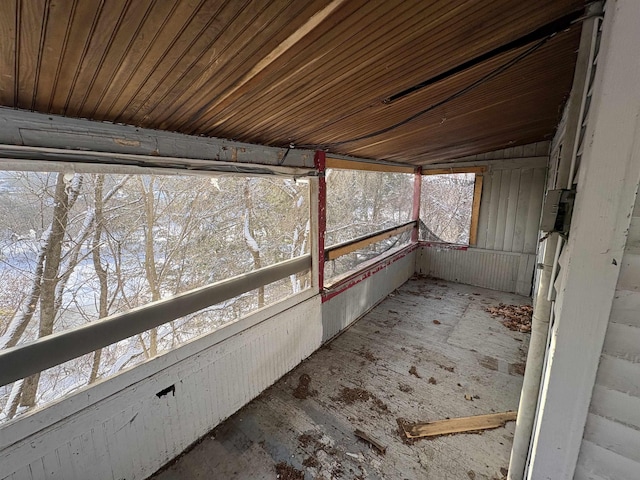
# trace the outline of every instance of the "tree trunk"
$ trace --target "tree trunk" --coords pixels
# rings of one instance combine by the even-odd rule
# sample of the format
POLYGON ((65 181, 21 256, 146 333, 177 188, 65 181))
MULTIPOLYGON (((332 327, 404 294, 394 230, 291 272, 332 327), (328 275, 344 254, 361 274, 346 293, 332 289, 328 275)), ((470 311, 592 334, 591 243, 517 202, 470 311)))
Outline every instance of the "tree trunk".
MULTIPOLYGON (((95 212, 95 226, 94 235, 92 241, 92 258, 93 264, 99 283, 99 318, 105 318, 108 314, 108 283, 107 270, 102 266, 101 259, 101 239, 104 226, 104 215, 103 211, 104 203, 103 199, 104 175, 102 174, 96 176, 96 183, 94 192, 95 212)), ((89 381, 90 384, 96 381, 98 375, 102 353, 102 349, 98 349, 94 353, 91 371, 89 381)))
MULTIPOLYGON (((155 261, 155 257, 153 235, 153 230, 155 219, 154 177, 150 175, 150 182, 147 190, 141 179, 139 179, 141 192, 143 196, 145 217, 145 227, 144 231, 145 239, 145 257, 144 262, 146 278, 150 289, 152 302, 160 299, 160 294, 157 271, 155 261)), ((148 351, 149 359, 157 355, 157 327, 150 330, 150 343, 148 351)))
MULTIPOLYGON (((252 226, 251 218, 252 204, 250 185, 250 180, 246 179, 244 187, 245 213, 244 224, 244 238, 253 259, 254 270, 261 268, 261 260, 260 249, 255 239, 255 235, 252 226)), ((258 308, 262 308, 265 303, 265 290, 263 285, 258 290, 258 308)))
MULTIPOLYGON (((54 199, 54 206, 49 238, 45 249, 45 259, 40 291, 40 313, 39 338, 52 334, 55 320, 56 288, 61 260, 62 246, 67 227, 70 204, 73 200, 70 194, 74 194, 71 189, 71 185, 66 184, 63 173, 58 173, 57 178, 54 199)), ((21 405, 29 408, 35 406, 37 389, 40 377, 40 372, 25 379, 21 399, 21 405)))

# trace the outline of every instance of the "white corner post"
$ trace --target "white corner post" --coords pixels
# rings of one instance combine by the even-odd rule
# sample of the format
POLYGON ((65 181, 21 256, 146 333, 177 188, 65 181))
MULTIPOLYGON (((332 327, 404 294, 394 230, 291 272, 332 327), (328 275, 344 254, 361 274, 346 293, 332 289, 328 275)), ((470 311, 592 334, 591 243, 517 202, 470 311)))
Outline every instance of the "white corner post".
POLYGON ((561 272, 562 279, 556 299, 554 323, 533 436, 530 460, 526 478, 530 480, 571 480, 574 474, 618 277, 628 229, 640 178, 640 56, 637 49, 640 44, 640 3, 636 0, 609 0, 606 5, 603 33, 582 161, 579 170, 578 189, 566 254, 567 261, 561 272))
MULTIPOLYGON (((541 267, 534 303, 531 334, 525 371, 518 409, 518 415, 508 471, 508 480, 523 480, 525 474, 539 396, 548 338, 552 306, 547 294, 550 290, 555 253, 559 242, 559 234, 553 233, 544 241, 541 267)), ((547 186, 548 189, 571 188, 574 179, 570 177, 570 166, 574 164, 585 103, 590 85, 590 75, 600 23, 599 16, 602 12, 602 3, 593 3, 585 10, 590 17, 583 21, 578 55, 571 92, 567 104, 567 117, 564 133, 560 142, 565 147, 560 149, 557 167, 557 173, 547 186)))

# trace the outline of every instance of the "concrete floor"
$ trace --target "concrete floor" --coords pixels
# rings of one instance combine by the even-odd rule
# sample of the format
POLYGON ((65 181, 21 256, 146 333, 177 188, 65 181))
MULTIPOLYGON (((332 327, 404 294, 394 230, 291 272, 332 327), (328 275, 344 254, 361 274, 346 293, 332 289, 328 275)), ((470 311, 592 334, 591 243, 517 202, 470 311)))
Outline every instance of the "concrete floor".
POLYGON ((498 303, 517 304, 530 303, 525 297, 442 281, 413 278, 344 333, 322 348, 252 402, 215 429, 186 454, 154 476, 156 480, 199 479, 452 479, 502 479, 507 467, 515 424, 477 434, 460 434, 407 442, 398 432, 398 418, 413 422, 434 420, 517 409, 529 334, 510 331, 484 311, 484 307, 498 303), (357 428, 378 439, 387 449, 384 456, 353 434, 357 428), (284 471, 290 466, 305 474, 284 471))

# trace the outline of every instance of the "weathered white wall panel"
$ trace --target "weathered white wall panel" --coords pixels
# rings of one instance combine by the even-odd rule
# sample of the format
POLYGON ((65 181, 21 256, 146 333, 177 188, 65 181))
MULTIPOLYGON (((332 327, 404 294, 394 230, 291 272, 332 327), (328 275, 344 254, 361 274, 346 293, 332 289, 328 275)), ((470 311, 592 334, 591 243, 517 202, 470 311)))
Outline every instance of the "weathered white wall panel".
POLYGON ((436 246, 425 246, 420 249, 416 267, 417 272, 448 280, 530 296, 536 262, 535 258, 539 237, 539 224, 545 187, 549 142, 528 146, 484 154, 472 159, 475 163, 487 161, 488 169, 484 176, 478 223, 477 244, 465 251, 444 249, 436 246), (518 164, 518 154, 527 157, 538 155, 532 158, 524 158, 518 164))
MULTIPOLYGON (((95 403, 52 421, 51 412, 63 412, 74 396, 64 399, 54 408, 48 408, 0 428, 1 445, 7 446, 0 451, 0 479, 25 478, 31 480, 42 478, 79 479, 143 479, 151 474, 294 367, 321 345, 322 329, 319 295, 309 299, 215 344, 215 333, 210 336, 213 344, 177 362, 169 362, 178 350, 195 348, 189 344, 106 381, 123 385, 122 389, 95 403), (165 366, 144 379, 127 384, 127 376, 137 375, 139 371, 153 369, 154 363, 165 366), (175 392, 158 398, 157 393, 171 385, 175 385, 175 392), (27 437, 20 434, 35 428, 27 437), (48 425, 39 430, 38 424, 48 425)), ((78 396, 91 396, 92 389, 88 388, 78 396)))
POLYGON ((497 290, 526 295, 530 295, 533 270, 535 266, 535 255, 494 251, 472 248, 465 250, 445 248, 434 246, 424 245, 419 249, 416 266, 416 271, 421 274, 456 282, 497 290))
POLYGON ((584 475, 593 473, 606 480, 640 479, 640 252, 638 248, 640 242, 640 198, 637 197, 617 285, 599 367, 584 434, 584 438, 578 462, 577 479, 590 477, 584 475))
POLYGON ((354 285, 344 292, 326 301, 322 307, 323 341, 327 341, 367 312, 394 290, 407 281, 415 273, 416 257, 416 249, 398 260, 392 263, 382 270, 354 285))
POLYGON ((492 168, 484 176, 482 196, 478 226, 478 236, 477 247, 492 250, 534 254, 537 248, 539 223, 544 192, 546 173, 546 166, 502 169, 492 168))

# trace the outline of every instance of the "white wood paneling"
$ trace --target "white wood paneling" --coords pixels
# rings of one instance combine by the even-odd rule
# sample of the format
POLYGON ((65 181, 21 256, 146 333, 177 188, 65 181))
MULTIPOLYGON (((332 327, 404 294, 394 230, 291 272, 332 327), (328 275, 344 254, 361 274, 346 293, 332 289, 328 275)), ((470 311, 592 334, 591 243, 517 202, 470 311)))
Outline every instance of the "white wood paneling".
POLYGON ((416 271, 421 274, 456 282, 525 295, 530 294, 535 263, 535 255, 495 251, 473 248, 465 250, 437 247, 437 245, 424 245, 419 249, 416 267, 416 271))
MULTIPOLYGON (((640 241, 640 211, 637 207, 639 198, 637 197, 626 241, 626 245, 611 311, 595 385, 589 409, 590 413, 587 420, 582 448, 578 461, 580 471, 589 472, 596 468, 586 457, 589 453, 589 442, 623 457, 625 465, 635 461, 636 477, 627 478, 640 478, 640 255, 638 248, 640 241)), ((603 463, 600 467, 605 478, 617 479, 618 477, 606 476, 608 472, 615 472, 616 466, 605 463, 619 458, 606 455, 601 459, 603 463)))
POLYGON ((323 342, 329 340, 357 319, 361 317, 389 294, 408 280, 415 273, 416 259, 416 252, 415 250, 387 266, 384 270, 377 274, 384 274, 384 281, 381 281, 380 276, 376 274, 361 281, 339 295, 332 298, 325 302, 322 307, 323 342))
POLYGON ((640 462, 640 430, 613 420, 609 419, 591 413, 588 415, 583 439, 598 445, 635 462, 640 462))
POLYGON ((610 322, 607 331, 603 348, 603 353, 623 359, 636 363, 640 363, 640 328, 632 326, 610 322))
POLYGON ((628 425, 640 430, 640 397, 632 395, 603 386, 596 384, 593 392, 590 410, 593 414, 618 421, 623 424, 628 425))
POLYGON ((516 162, 510 169, 499 169, 491 168, 484 176, 484 181, 478 226, 478 240, 477 247, 491 250, 524 253, 535 253, 538 241, 538 229, 543 198, 546 173, 546 166, 530 167, 518 167, 516 162))
MULTIPOLYGON (((19 423, 31 423, 38 415, 27 416, 0 430, 4 444, 10 444, 0 452, 0 479, 11 479, 14 474, 31 479, 41 478, 144 479, 177 455, 221 421, 232 414, 319 347, 322 339, 322 329, 319 296, 315 296, 281 313, 186 358, 169 365, 155 374, 126 386, 117 392, 21 439, 11 436, 19 423), (156 393, 172 384, 176 392, 159 398, 156 393)), ((118 376, 121 382, 139 366, 118 376)), ((71 396, 59 403, 69 402, 71 396)), ((171 357, 172 351, 164 355, 171 357)))
POLYGON ((578 464, 581 466, 581 478, 590 478, 608 480, 638 480, 638 463, 628 459, 609 450, 586 440, 583 441, 578 464), (591 474, 596 476, 587 476, 591 474))
POLYGON ((640 61, 635 48, 640 42, 640 31, 636 28, 640 13, 640 3, 634 0, 619 0, 607 3, 586 131, 570 235, 563 255, 565 259, 556 299, 556 318, 552 330, 532 446, 528 480, 572 479, 577 469, 581 478, 589 478, 590 473, 605 479, 639 479, 640 464, 628 450, 611 439, 623 433, 634 438, 633 429, 617 420, 615 411, 609 410, 607 421, 594 419, 595 412, 590 408, 594 384, 633 397, 640 395, 640 364, 630 360, 634 356, 624 352, 625 345, 615 345, 620 331, 613 329, 606 348, 615 355, 602 352, 618 289, 622 283, 625 288, 638 288, 634 272, 639 264, 623 258, 635 197, 640 179, 640 127, 638 120, 640 108, 637 86, 640 82, 640 61), (585 431, 588 417, 591 427, 585 431), (627 274, 620 269, 624 264, 627 274))

